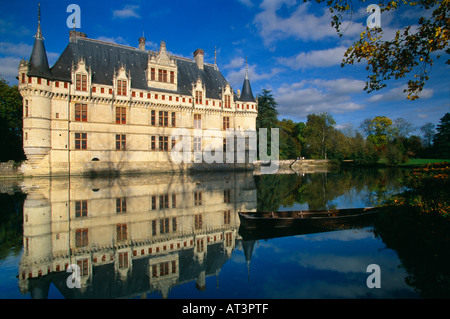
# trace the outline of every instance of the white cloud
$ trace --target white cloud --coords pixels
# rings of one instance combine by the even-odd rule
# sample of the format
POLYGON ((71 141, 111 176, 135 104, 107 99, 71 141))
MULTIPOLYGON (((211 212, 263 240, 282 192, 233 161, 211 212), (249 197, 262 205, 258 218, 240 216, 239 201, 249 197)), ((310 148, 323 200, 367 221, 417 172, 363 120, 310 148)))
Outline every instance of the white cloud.
POLYGON ((347 51, 347 47, 340 46, 339 47, 322 50, 315 50, 307 52, 301 52, 295 56, 286 58, 287 57, 281 57, 277 59, 279 63, 290 67, 295 70, 311 68, 322 67, 328 67, 336 65, 340 65, 344 57, 344 53, 347 51))
POLYGON ((124 19, 131 18, 141 18, 141 17, 137 11, 141 8, 137 5, 127 5, 122 9, 113 11, 113 17, 116 18, 124 19))
MULTIPOLYGON (((336 30, 331 25, 331 15, 327 8, 323 8, 318 16, 307 11, 311 8, 310 3, 303 3, 295 7, 297 1, 289 0, 264 0, 260 7, 263 10, 255 16, 254 21, 258 29, 260 35, 263 39, 266 46, 270 46, 275 41, 291 37, 306 41, 318 41, 328 37, 337 37, 336 30), (278 11, 284 8, 288 9, 292 12, 287 16, 281 16, 278 11)), ((358 34, 366 28, 361 23, 342 21, 343 29, 346 29, 344 35, 354 35, 358 34)))
MULTIPOLYGON (((11 84, 17 83, 18 70, 19 64, 21 59, 29 60, 32 50, 33 46, 22 42, 20 43, 0 42, 0 75, 11 84)), ((47 52, 47 56, 50 67, 54 64, 59 56, 58 53, 51 52, 47 52)))
POLYGON ((17 78, 19 70, 18 69, 20 61, 20 58, 12 57, 0 57, 0 76, 2 77, 11 84, 13 84, 17 82, 16 76, 17 78))
POLYGON ((32 45, 27 44, 23 43, 16 43, 0 42, 0 54, 4 55, 25 56, 29 56, 31 53, 32 49, 32 45))
POLYGON ((224 66, 224 69, 233 69, 238 68, 243 66, 245 62, 245 59, 241 57, 237 57, 233 59, 232 59, 230 63, 224 66))
MULTIPOLYGON (((266 80, 270 79, 274 77, 283 70, 280 68, 272 68, 269 72, 265 73, 261 73, 256 70, 256 65, 250 65, 249 63, 248 68, 249 77, 252 84, 253 83, 262 80, 266 80)), ((245 74, 245 66, 242 66, 241 62, 241 68, 237 69, 232 69, 227 73, 226 77, 231 86, 235 89, 241 89, 244 80, 245 74)), ((239 60, 236 58, 230 62, 229 66, 238 65, 239 60)))
POLYGON ((364 81, 342 78, 334 80, 324 80, 320 79, 310 80, 305 80, 297 83, 289 84, 285 84, 279 87, 274 93, 274 97, 279 105, 278 109, 280 113, 281 117, 292 117, 298 119, 304 119, 308 114, 325 112, 332 113, 345 113, 363 109, 365 105, 352 101, 352 94, 357 94, 363 92, 364 81))
MULTIPOLYGON (((406 99, 408 93, 404 93, 403 91, 407 88, 407 84, 402 86, 396 87, 389 90, 385 93, 372 95, 368 100, 370 102, 389 102, 406 100, 406 99)), ((419 94, 420 99, 422 100, 427 99, 432 97, 434 93, 434 89, 423 89, 419 94)))

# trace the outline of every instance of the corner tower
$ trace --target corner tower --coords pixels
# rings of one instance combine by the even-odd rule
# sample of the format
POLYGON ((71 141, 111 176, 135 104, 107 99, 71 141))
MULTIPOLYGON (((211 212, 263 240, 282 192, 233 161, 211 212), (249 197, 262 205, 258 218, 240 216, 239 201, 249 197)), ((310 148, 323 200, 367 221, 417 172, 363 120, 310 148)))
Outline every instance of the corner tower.
POLYGON ((23 98, 23 143, 24 151, 28 159, 26 167, 34 168, 37 167, 45 168, 49 165, 42 162, 45 156, 50 153, 51 145, 51 106, 52 90, 51 86, 52 74, 49 67, 47 56, 45 49, 44 40, 41 29, 41 13, 39 4, 38 13, 38 25, 34 43, 29 62, 22 60, 19 67, 19 90, 23 98))
POLYGON ((255 102, 255 99, 253 95, 252 91, 248 74, 248 69, 247 58, 246 61, 246 66, 245 77, 244 81, 243 86, 240 97, 240 101, 245 102, 255 102))

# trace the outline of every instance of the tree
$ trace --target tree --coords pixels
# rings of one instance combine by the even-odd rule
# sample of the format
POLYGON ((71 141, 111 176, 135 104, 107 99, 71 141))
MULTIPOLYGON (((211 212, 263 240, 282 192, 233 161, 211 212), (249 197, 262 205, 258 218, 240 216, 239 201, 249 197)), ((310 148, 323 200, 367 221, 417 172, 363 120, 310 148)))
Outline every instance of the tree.
MULTIPOLYGON (((443 52, 450 54, 449 40, 450 36, 450 0, 426 0, 414 1, 398 0, 396 1, 384 1, 378 2, 381 13, 390 12, 409 7, 414 8, 415 12, 421 12, 432 11, 418 19, 416 27, 408 26, 396 31, 394 39, 390 40, 382 39, 383 31, 382 26, 371 29, 367 28, 360 35, 360 39, 348 48, 341 66, 351 65, 364 59, 368 62, 366 68, 370 73, 365 89, 369 92, 376 91, 386 87, 386 82, 391 79, 402 79, 415 70, 414 79, 407 80, 407 87, 404 91, 408 93, 407 98, 412 100, 417 99, 425 84, 429 79, 429 72, 434 63, 434 59, 438 59, 443 52)), ((326 2, 332 15, 332 24, 341 37, 345 31, 341 28, 345 14, 353 11, 353 0, 316 0, 316 2, 326 2)), ((450 58, 445 62, 450 65, 450 58)))
POLYGON ((2 151, 0 157, 0 161, 6 161, 10 160, 19 161, 25 159, 25 156, 23 151, 22 128, 23 106, 23 101, 18 89, 17 85, 11 86, 0 76, 0 148, 2 151))
POLYGON ((335 125, 335 121, 331 115, 325 112, 326 113, 315 114, 311 114, 307 116, 307 121, 306 126, 304 130, 305 138, 306 138, 309 151, 309 155, 312 157, 318 157, 322 158, 327 159, 327 152, 331 145, 330 137, 333 130, 333 125, 335 125))
POLYGON ((301 146, 297 138, 297 132, 296 130, 297 126, 292 120, 288 119, 284 119, 278 122, 279 127, 281 128, 280 133, 280 159, 291 159, 296 158, 301 156, 301 146))
POLYGON ((431 147, 431 143, 433 139, 433 137, 435 133, 435 126, 433 123, 429 122, 420 127, 420 131, 422 132, 425 143, 428 148, 431 147))
POLYGON ((263 89, 261 94, 257 96, 258 102, 258 115, 256 121, 256 127, 258 131, 261 128, 265 128, 269 129, 277 127, 278 120, 277 115, 278 117, 278 111, 276 110, 277 104, 270 90, 263 89))
POLYGON ((393 121, 393 123, 394 137, 398 139, 399 138, 407 138, 414 130, 413 126, 411 123, 407 121, 403 118, 398 118, 393 121))
POLYGON ((436 153, 439 158, 450 158, 450 113, 446 113, 440 120, 440 122, 437 127, 437 132, 434 137, 433 142, 436 153))
POLYGON ((368 119, 364 120, 361 126, 364 131, 367 135, 367 139, 374 144, 379 151, 384 150, 388 143, 388 142, 392 140, 394 129, 392 125, 392 120, 384 116, 377 116, 372 119, 368 119))

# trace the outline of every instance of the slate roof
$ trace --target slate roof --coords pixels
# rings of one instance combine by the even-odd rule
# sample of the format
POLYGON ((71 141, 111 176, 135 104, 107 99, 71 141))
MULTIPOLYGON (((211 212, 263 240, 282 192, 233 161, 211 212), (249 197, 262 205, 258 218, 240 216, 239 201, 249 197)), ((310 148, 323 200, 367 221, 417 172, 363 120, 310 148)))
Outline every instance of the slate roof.
POLYGON ((43 39, 39 28, 36 35, 35 40, 30 59, 29 67, 28 76, 45 78, 48 79, 52 79, 53 77, 49 67, 47 56, 43 39))
POLYGON ((206 98, 220 99, 221 90, 227 85, 227 81, 218 69, 212 65, 208 64, 204 64, 204 70, 199 69, 195 62, 184 58, 175 57, 178 72, 177 77, 178 86, 176 92, 166 90, 147 87, 146 71, 148 67, 148 58, 149 52, 140 50, 136 48, 124 46, 86 38, 77 38, 76 42, 70 42, 57 61, 51 70, 54 80, 71 81, 71 69, 72 65, 76 65, 81 57, 85 60, 86 66, 91 68, 92 76, 92 83, 107 85, 112 85, 113 77, 114 72, 119 70, 121 66, 124 66, 127 72, 130 72, 131 78, 131 87, 135 89, 152 90, 175 93, 183 95, 192 95, 192 85, 200 77, 206 89, 206 98))
POLYGON ((255 99, 252 92, 250 82, 247 76, 246 75, 241 93, 241 94, 238 100, 244 102, 255 102, 255 99))

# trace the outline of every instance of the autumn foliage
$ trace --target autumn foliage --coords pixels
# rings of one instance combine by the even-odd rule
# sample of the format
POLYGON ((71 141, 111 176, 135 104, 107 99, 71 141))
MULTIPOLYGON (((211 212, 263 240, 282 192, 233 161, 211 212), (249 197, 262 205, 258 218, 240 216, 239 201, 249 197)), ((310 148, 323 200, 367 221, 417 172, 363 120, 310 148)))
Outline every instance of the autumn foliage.
POLYGON ((420 168, 413 169, 410 174, 406 177, 404 182, 407 188, 404 192, 391 198, 389 204, 394 206, 403 207, 409 207, 418 210, 422 213, 436 213, 446 218, 450 218, 450 181, 449 177, 450 171, 450 163, 446 162, 430 164, 420 168))

